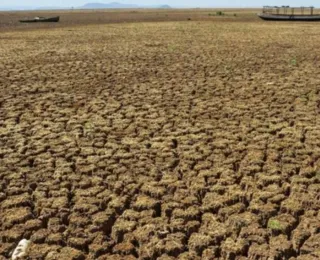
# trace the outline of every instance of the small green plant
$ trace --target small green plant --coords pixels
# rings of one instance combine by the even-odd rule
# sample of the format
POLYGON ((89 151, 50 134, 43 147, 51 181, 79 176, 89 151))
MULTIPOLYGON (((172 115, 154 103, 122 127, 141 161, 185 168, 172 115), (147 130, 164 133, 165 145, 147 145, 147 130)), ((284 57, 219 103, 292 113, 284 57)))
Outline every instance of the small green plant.
POLYGON ((235 13, 232 15, 235 17, 237 17, 237 14, 235 13))
POLYGON ((216 14, 218 16, 224 16, 224 12, 220 11, 217 11, 216 14))
POLYGON ((282 228, 282 227, 279 221, 270 219, 268 222, 268 225, 267 225, 269 229, 274 230, 280 230, 281 232, 282 228))
POLYGON ((293 66, 297 66, 297 62, 296 58, 292 58, 294 59, 291 59, 290 64, 293 66))
POLYGON ((168 46, 168 50, 171 52, 175 52, 176 50, 176 46, 175 45, 169 44, 168 46))

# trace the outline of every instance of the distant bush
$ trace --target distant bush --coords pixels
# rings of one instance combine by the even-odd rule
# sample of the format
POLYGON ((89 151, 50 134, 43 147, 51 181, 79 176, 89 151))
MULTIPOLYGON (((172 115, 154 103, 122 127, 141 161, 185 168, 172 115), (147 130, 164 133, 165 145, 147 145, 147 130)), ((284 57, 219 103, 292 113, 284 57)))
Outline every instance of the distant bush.
POLYGON ((225 15, 224 12, 220 11, 217 11, 216 14, 218 16, 224 16, 225 15))
POLYGON ((217 11, 215 14, 211 13, 208 14, 208 16, 224 16, 225 14, 225 13, 221 11, 217 11))

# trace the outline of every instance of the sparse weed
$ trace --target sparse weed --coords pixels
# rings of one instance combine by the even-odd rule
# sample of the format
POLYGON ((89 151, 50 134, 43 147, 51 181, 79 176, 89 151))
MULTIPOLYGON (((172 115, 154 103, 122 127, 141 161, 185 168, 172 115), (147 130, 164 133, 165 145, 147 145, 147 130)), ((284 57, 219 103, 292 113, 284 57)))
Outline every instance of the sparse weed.
POLYGON ((279 221, 275 220, 272 220, 272 219, 268 221, 268 223, 267 227, 272 230, 282 230, 282 227, 279 221))
POLYGON ((168 50, 171 52, 175 52, 176 50, 176 46, 174 45, 169 44, 168 46, 168 50))
POLYGON ((297 59, 296 58, 292 58, 290 61, 290 65, 295 66, 297 66, 297 59))

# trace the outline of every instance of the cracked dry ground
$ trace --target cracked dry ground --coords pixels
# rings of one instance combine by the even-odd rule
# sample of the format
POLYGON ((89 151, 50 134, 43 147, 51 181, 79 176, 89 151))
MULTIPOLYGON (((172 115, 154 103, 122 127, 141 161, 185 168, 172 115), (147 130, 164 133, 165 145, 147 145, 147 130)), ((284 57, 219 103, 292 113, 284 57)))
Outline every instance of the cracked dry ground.
POLYGON ((12 250, 23 237, 32 241, 27 259, 283 259, 320 259, 320 171, 320 73, 319 52, 320 28, 312 24, 269 23, 257 22, 247 23, 173 22, 109 25, 3 33, 0 37, 0 238, 0 259, 8 259, 12 250))

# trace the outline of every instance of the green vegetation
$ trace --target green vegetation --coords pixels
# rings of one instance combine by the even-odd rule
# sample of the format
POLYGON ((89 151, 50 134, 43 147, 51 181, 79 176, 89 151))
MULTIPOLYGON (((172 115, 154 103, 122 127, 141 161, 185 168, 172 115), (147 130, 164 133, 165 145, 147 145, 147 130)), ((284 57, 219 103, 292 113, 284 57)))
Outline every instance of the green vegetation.
POLYGON ((267 228, 268 227, 269 229, 276 230, 282 230, 282 227, 279 221, 270 219, 268 222, 267 228))
POLYGON ((296 58, 292 58, 294 59, 291 59, 290 64, 293 66, 297 66, 297 62, 296 58))
POLYGON ((175 52, 177 48, 177 46, 172 44, 169 44, 168 46, 168 50, 171 52, 175 52))

